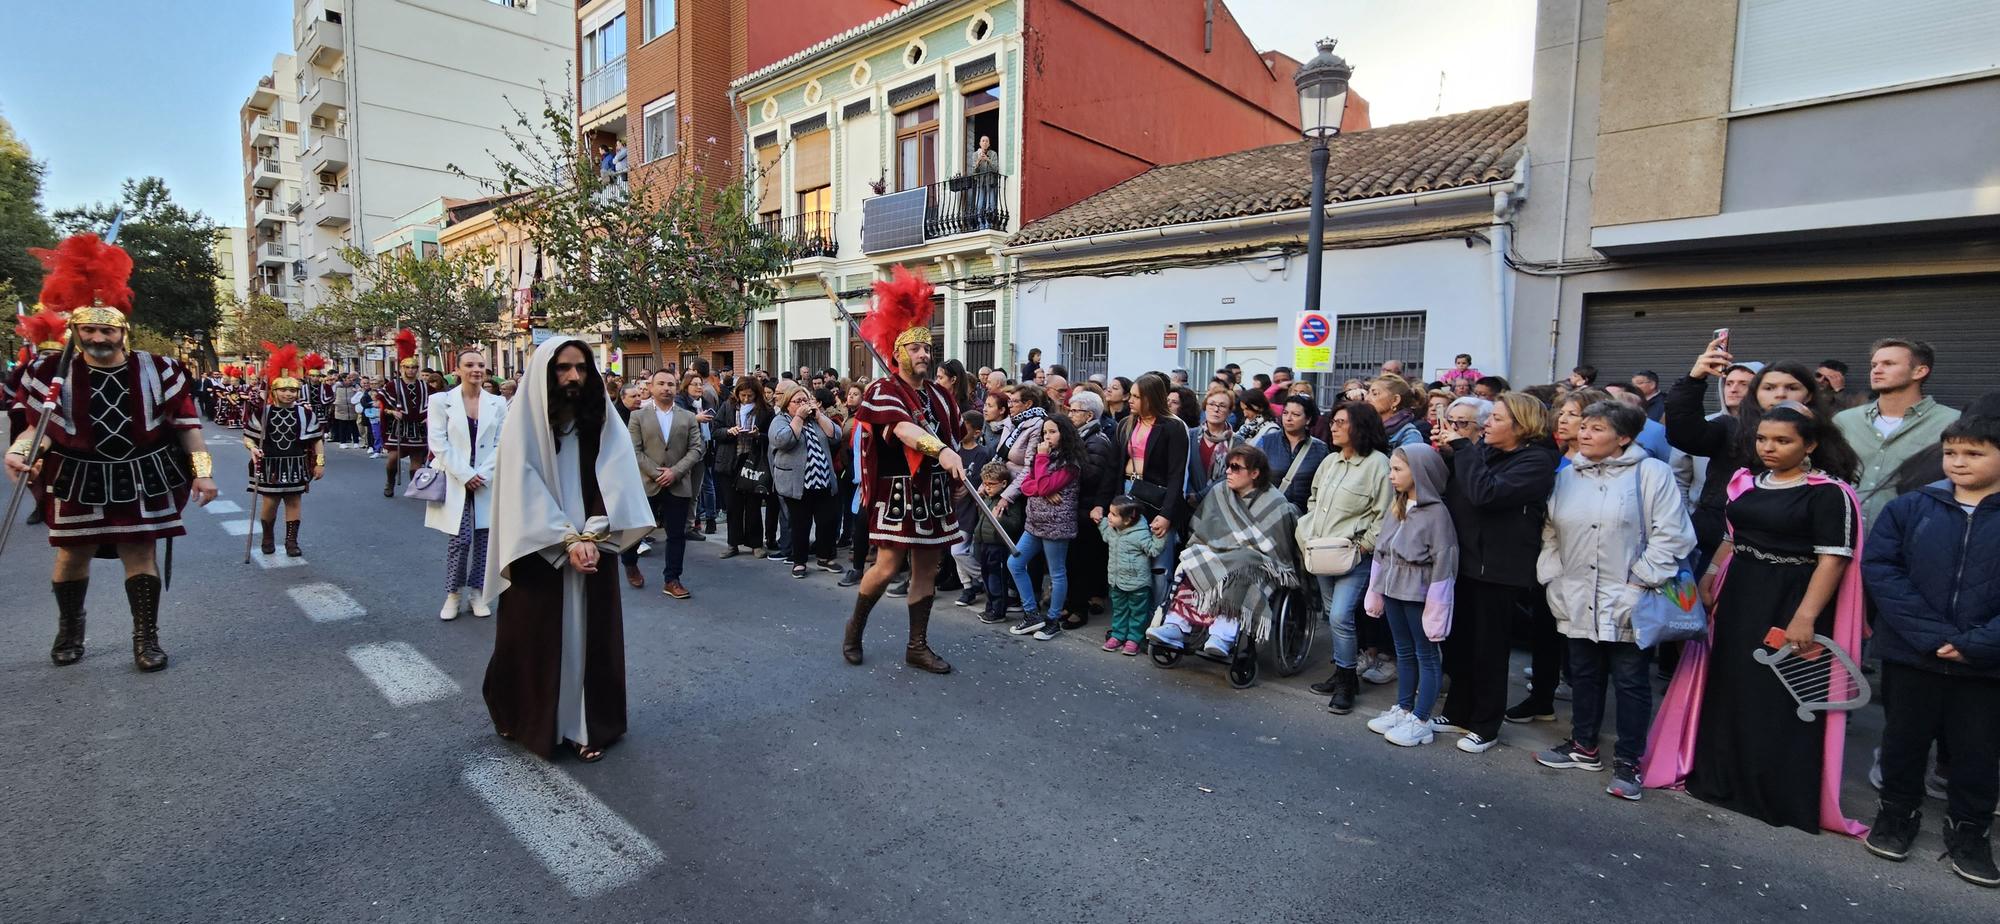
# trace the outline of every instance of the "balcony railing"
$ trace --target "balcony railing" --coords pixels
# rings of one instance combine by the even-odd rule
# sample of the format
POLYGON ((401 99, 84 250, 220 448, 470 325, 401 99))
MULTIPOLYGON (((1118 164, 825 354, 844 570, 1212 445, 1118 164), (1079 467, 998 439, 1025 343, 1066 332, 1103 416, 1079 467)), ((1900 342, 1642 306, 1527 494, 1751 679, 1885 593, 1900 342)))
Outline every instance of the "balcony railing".
POLYGON ((762 220, 758 225, 766 232, 776 235, 785 243, 790 259, 796 260, 811 257, 838 257, 838 244, 835 234, 835 213, 820 211, 762 220))
POLYGON ((926 239, 984 230, 1006 231, 1010 216, 1007 209, 1006 176, 998 173, 974 173, 931 184, 926 215, 926 239))
POLYGON ((608 63, 584 77, 579 101, 582 111, 592 110, 625 92, 627 83, 626 62, 623 56, 616 60, 608 63))
POLYGON ((871 254, 919 245, 933 239, 980 231, 1007 232, 1012 217, 1008 209, 1007 176, 999 173, 974 173, 920 187, 863 199, 863 251, 871 254))

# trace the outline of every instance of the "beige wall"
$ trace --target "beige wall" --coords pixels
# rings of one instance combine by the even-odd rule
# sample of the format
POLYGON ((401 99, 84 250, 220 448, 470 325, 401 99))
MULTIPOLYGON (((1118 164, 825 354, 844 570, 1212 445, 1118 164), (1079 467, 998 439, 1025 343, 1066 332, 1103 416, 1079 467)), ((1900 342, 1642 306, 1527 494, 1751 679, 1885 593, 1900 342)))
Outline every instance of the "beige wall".
POLYGON ((1592 224, 1600 226, 1718 214, 1721 208, 1727 126, 1720 117, 1729 109, 1738 0, 1608 0, 1604 23, 1602 82, 1599 105, 1592 224))

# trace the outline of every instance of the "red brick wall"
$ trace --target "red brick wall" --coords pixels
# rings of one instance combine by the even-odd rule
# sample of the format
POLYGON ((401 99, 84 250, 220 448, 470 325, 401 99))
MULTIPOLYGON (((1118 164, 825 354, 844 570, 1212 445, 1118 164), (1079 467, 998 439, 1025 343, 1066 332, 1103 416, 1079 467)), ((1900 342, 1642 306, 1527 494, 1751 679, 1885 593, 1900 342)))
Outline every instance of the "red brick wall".
POLYGON ((1213 50, 1204 51, 1204 0, 1026 0, 1027 53, 1023 77, 1022 222, 1033 221, 1154 167, 1298 139, 1298 96, 1291 80, 1296 65, 1280 58, 1274 69, 1248 40, 1222 2, 1215 3, 1213 50))

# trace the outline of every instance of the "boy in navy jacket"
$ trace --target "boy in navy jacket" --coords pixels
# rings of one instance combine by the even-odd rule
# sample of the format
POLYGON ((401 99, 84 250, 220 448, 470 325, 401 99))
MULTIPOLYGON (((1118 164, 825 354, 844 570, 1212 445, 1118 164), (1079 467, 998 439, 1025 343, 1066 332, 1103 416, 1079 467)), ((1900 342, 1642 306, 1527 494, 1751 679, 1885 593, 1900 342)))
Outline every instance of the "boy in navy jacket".
POLYGON ((1934 741, 1949 758, 1945 842, 1954 872, 1981 886, 2000 887, 1987 834, 2000 793, 2000 567, 2000 431, 2000 417, 1965 417, 1951 424, 1941 436, 1946 479, 1895 499, 1884 508, 1867 538, 1863 568, 1865 584, 1877 607, 1874 650, 1882 659, 1886 723, 1881 750, 1881 809, 1865 845, 1871 852, 1894 861, 1906 858, 1919 828, 1925 766, 1934 741))

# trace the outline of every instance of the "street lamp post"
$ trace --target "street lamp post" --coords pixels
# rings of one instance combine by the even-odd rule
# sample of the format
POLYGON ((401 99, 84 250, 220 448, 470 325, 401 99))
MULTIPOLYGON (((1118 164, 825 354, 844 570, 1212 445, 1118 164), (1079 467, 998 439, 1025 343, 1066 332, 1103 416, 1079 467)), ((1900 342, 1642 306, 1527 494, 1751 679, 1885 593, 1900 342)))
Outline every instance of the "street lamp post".
POLYGON ((1310 153, 1311 186, 1307 249, 1305 309, 1312 311, 1320 309, 1326 177, 1330 156, 1330 140, 1339 133, 1353 68, 1333 52, 1336 43, 1329 37, 1316 42, 1318 54, 1297 71, 1295 83, 1299 93, 1302 115, 1301 130, 1306 139, 1314 143, 1310 153))

